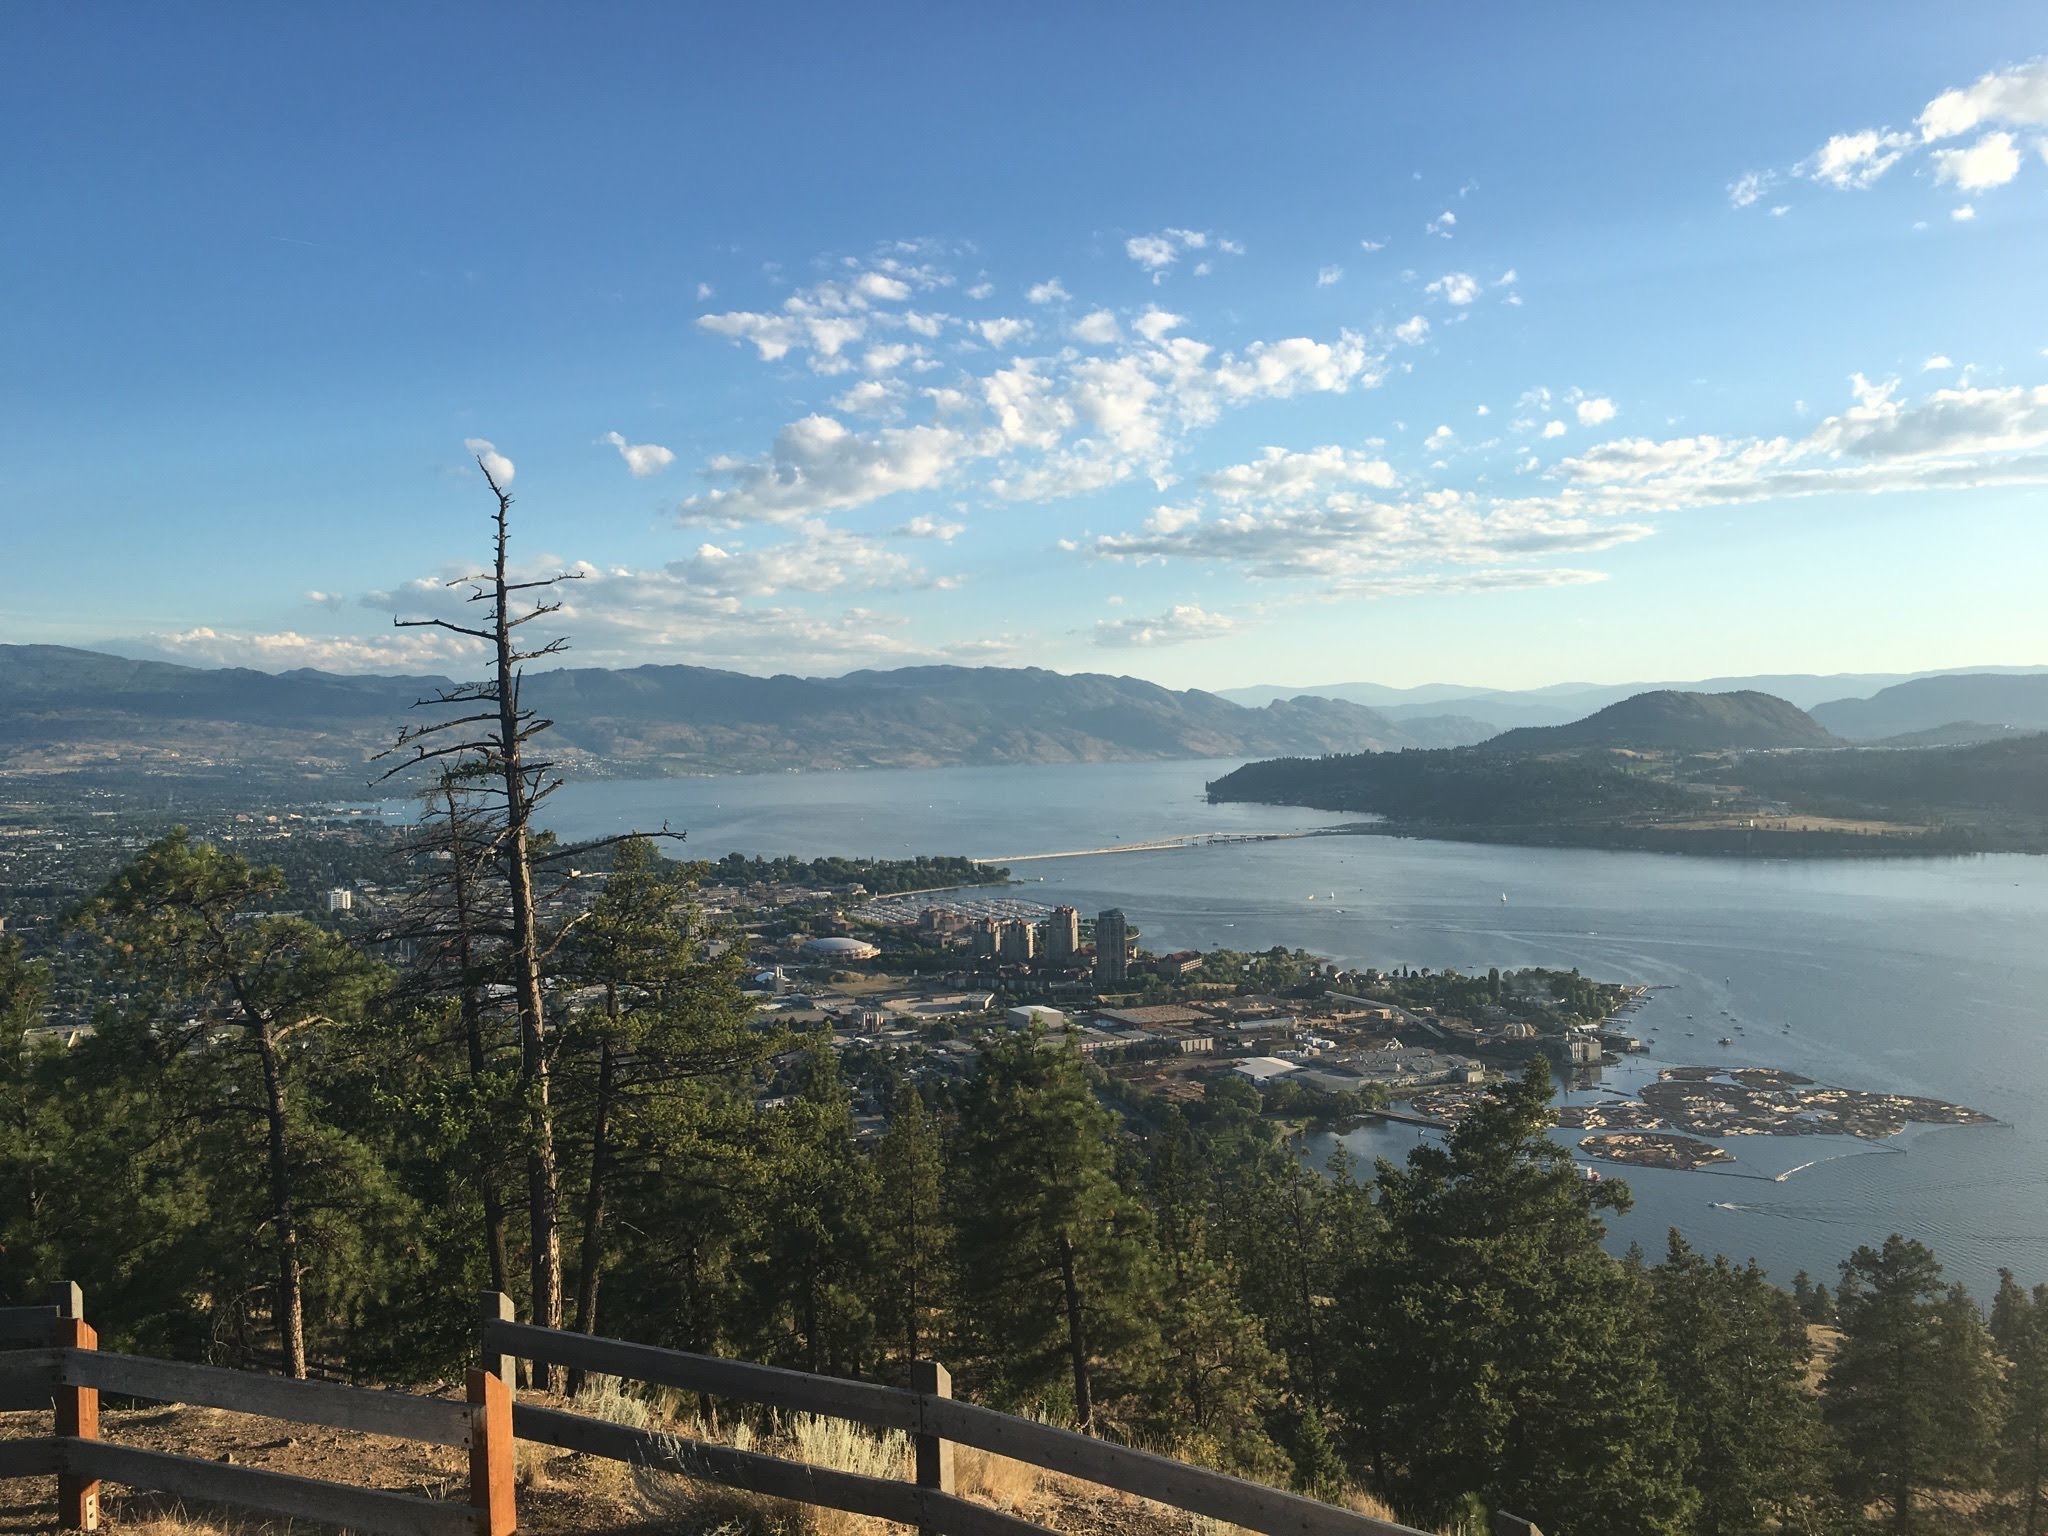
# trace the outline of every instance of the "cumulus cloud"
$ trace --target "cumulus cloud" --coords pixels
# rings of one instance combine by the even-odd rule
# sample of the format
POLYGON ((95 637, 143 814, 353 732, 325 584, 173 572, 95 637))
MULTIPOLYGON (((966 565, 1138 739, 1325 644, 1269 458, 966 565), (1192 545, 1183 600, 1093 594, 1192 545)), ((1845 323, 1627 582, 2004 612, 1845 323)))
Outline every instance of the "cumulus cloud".
POLYGON ((1966 203, 1953 208, 1950 213, 1951 220, 1958 222, 1968 222, 1974 220, 1976 216, 1976 211, 1973 205, 1966 203))
POLYGON ((1928 357, 1921 365, 1921 371, 1940 371, 1952 369, 1955 365, 1947 355, 1937 354, 1928 357))
MULTIPOLYGON (((1969 146, 1926 149, 1936 183, 1971 192, 2003 186, 2015 179, 2023 166, 2022 145, 2011 130, 2048 127, 2048 57, 1984 75, 1972 85, 1943 91, 1921 109, 1912 132, 1873 128, 1833 135, 1818 150, 1793 167, 1793 174, 1843 189, 1868 189, 1905 158, 1930 146, 1987 129, 1969 146)), ((1774 179, 1774 172, 1752 172, 1730 185, 1730 200, 1739 208, 1757 200, 1774 179)))
POLYGON ((1430 327, 1429 322, 1424 316, 1417 314, 1394 326, 1394 334, 1398 340, 1408 344, 1418 344, 1427 337, 1430 327))
POLYGON ((1115 317, 1110 311, 1104 309, 1090 312, 1074 323, 1071 329, 1072 336, 1077 340, 1090 345, 1101 346, 1113 344, 1121 339, 1122 332, 1115 317))
POLYGON ((1029 334, 1032 328, 1030 321, 1009 317, 996 317, 975 322, 974 328, 989 346, 1000 349, 1029 334))
POLYGON ((485 471, 501 487, 508 485, 514 480, 515 468, 513 461, 498 451, 490 440, 473 437, 464 439, 465 449, 479 462, 485 471))
POLYGON ((911 539, 926 539, 949 543, 965 530, 965 523, 939 520, 925 515, 918 515, 892 531, 896 537, 911 539))
POLYGON ((685 500, 680 509, 685 522, 791 522, 833 509, 859 506, 896 492, 928 489, 941 483, 969 448, 961 433, 942 426, 890 427, 868 435, 854 433, 832 417, 813 414, 783 427, 767 455, 750 460, 721 455, 709 464, 707 474, 728 484, 685 500))
POLYGON ((1971 86, 1945 91, 1927 104, 1916 122, 1923 139, 1929 142, 1959 136, 1987 122, 2002 122, 2023 126, 2048 126, 2048 56, 2007 70, 1985 74, 1971 86))
POLYGON ((1386 240, 1361 239, 1359 243, 1362 250, 1368 253, 1374 253, 1384 249, 1388 243, 1386 240))
POLYGON ((1094 627, 1094 645, 1109 648, 1149 648, 1175 645, 1229 634, 1239 626, 1227 615, 1210 612, 1194 605, 1176 605, 1154 616, 1099 620, 1094 627))
POLYGON ((408 630, 370 636, 338 634, 309 635, 290 630, 265 632, 199 626, 182 630, 148 633, 137 638, 138 647, 184 662, 243 667, 271 671, 307 668, 336 673, 435 672, 473 658, 473 648, 445 631, 408 630))
POLYGON ((645 478, 659 473, 674 461, 675 455, 669 448, 656 444, 631 444, 616 430, 605 434, 603 441, 616 448, 631 474, 637 478, 645 478))
POLYGON ((1068 301, 1071 296, 1056 277, 1033 285, 1025 291, 1027 300, 1034 305, 1044 305, 1068 301))
POLYGON ((1470 274, 1454 271, 1427 284, 1426 292, 1456 306, 1469 305, 1479 296, 1480 284, 1470 274))
POLYGON ((1575 409, 1578 422, 1583 426, 1595 426, 1611 421, 1618 411, 1612 400, 1604 397, 1590 397, 1577 401, 1575 409))
POLYGON ((1132 323, 1132 329, 1149 342, 1158 343, 1168 334, 1186 324, 1185 317, 1165 311, 1152 305, 1132 323))
POLYGON ((1819 150, 1796 168, 1797 173, 1842 190, 1863 189, 1871 186, 1895 165, 1915 142, 1912 135, 1868 129, 1832 136, 1819 150))
POLYGON ((1540 435, 1546 439, 1552 439, 1563 436, 1568 429, 1562 420, 1552 419, 1544 424, 1540 435))
POLYGON ((2010 133, 2000 131, 1987 134, 1967 149, 1941 149, 1933 152, 1936 182, 1967 191, 1978 191, 2004 185, 2014 179, 2020 170, 2021 158, 2015 139, 2010 133))
MULTIPOLYGON (((1239 243, 1199 230, 1169 228, 1159 232, 1129 237, 1125 243, 1126 256, 1153 276, 1154 283, 1161 281, 1186 253, 1214 251, 1231 255, 1242 254, 1243 247, 1239 243)), ((1205 275, 1210 265, 1205 262, 1196 266, 1196 275, 1205 275)))
POLYGON ((1237 505, 1248 501, 1291 502, 1326 494, 1338 488, 1364 486, 1389 490, 1400 483, 1393 467, 1383 459, 1333 445, 1302 451, 1267 446, 1256 460, 1217 471, 1203 478, 1204 487, 1223 505, 1237 505))
POLYGON ((1320 267, 1315 281, 1318 287, 1333 286, 1342 280, 1344 274, 1343 269, 1340 265, 1333 264, 1320 267))
POLYGON ((1458 221, 1453 211, 1446 210, 1424 225, 1426 233, 1446 239, 1451 239, 1458 221))

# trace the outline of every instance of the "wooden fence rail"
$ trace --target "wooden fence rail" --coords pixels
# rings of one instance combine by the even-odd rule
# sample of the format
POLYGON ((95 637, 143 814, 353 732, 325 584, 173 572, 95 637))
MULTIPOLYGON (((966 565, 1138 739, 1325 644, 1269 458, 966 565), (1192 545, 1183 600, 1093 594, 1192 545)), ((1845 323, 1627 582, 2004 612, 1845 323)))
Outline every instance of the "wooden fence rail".
MULTIPOLYGON (((483 1346, 486 1357, 509 1356, 793 1411, 847 1419, 875 1429, 913 1434, 920 1450, 918 1487, 945 1497, 918 1516, 884 1515, 947 1536, 995 1536, 979 1517, 993 1512, 973 1504, 971 1516, 956 1510, 944 1446, 965 1445, 1272 1536, 1413 1536, 1410 1528, 1126 1446, 954 1400, 941 1370, 926 1391, 847 1380, 520 1324, 505 1319, 506 1308, 491 1294, 484 1302, 483 1346)), ((558 1444, 578 1415, 517 1410, 514 1432, 558 1444)), ((840 1496, 872 1499, 873 1489, 841 1487, 827 1479, 811 1494, 781 1495, 858 1513, 876 1513, 870 1508, 837 1502, 840 1496)), ((637 1441, 606 1435, 602 1441, 618 1450, 599 1450, 595 1441, 572 1448, 634 1461, 637 1441)), ((681 1441, 712 1467, 715 1448, 681 1441)), ((788 1478, 820 1471, 784 1461, 788 1478)), ((1027 1523, 1011 1522, 1007 1536, 1023 1536, 1027 1523)))
MULTIPOLYGON (((99 1352, 75 1286, 61 1286, 53 1306, 0 1308, 0 1339, 29 1346, 0 1352, 0 1408, 54 1408, 53 1436, 0 1442, 0 1478, 58 1474, 60 1527, 95 1530, 100 1481, 348 1528, 372 1536, 511 1536, 515 1528, 513 1437, 918 1528, 930 1536, 1055 1536, 1042 1527, 956 1494, 952 1451, 963 1445, 1271 1536, 1417 1536, 1409 1528, 1147 1452, 955 1400, 943 1366, 915 1362, 910 1388, 860 1382, 520 1324, 498 1292, 483 1296, 480 1367, 469 1370, 466 1402, 99 1352), (106 1443, 99 1438, 100 1393, 209 1407, 470 1449, 468 1502, 345 1485, 106 1443), (913 1476, 908 1480, 862 1475, 534 1405, 513 1405, 516 1360, 522 1360, 851 1422, 911 1437, 913 1476)), ((1503 1516, 1496 1536, 1540 1536, 1533 1526, 1503 1516)))
POLYGON ((54 1435, 0 1442, 0 1478, 58 1475, 59 1528, 91 1532, 98 1527, 102 1481, 380 1536, 511 1536, 514 1530, 512 1398, 504 1383, 478 1368, 469 1373, 467 1402, 270 1376, 98 1351, 96 1332, 84 1321, 80 1290, 59 1285, 54 1306, 0 1308, 0 1338, 31 1347, 0 1352, 0 1407, 54 1409, 54 1435), (99 1438, 100 1394, 219 1408, 299 1423, 374 1433, 470 1450, 467 1502, 361 1487, 107 1443, 99 1438))

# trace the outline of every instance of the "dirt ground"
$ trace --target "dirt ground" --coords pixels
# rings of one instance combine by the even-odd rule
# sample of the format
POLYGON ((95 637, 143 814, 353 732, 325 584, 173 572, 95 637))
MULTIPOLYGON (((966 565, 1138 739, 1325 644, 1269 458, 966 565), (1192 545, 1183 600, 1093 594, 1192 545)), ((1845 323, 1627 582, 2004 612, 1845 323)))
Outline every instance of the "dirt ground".
MULTIPOLYGON (((433 1498, 459 1500, 467 1493, 467 1451, 381 1436, 309 1426, 208 1408, 161 1406, 124 1409, 102 1406, 101 1435, 112 1443, 433 1498)), ((616 1536, 709 1536, 712 1525, 730 1529, 730 1521, 681 1518, 650 1500, 625 1465, 523 1441, 519 1445, 518 1530, 548 1536, 601 1532, 616 1536)), ((1190 1517, 1128 1496, 1048 1477, 1007 1461, 986 1488, 961 1489, 1069 1536, 1195 1536, 1190 1517)), ((305 1536, 319 1527, 108 1486, 102 1492, 103 1529, 133 1536, 305 1536)), ((0 1481, 0 1536, 55 1531, 56 1481, 53 1477, 0 1481)), ((806 1530, 800 1517, 782 1536, 912 1536, 908 1529, 850 1516, 833 1516, 806 1530)), ((52 1417, 46 1412, 0 1413, 0 1440, 49 1435, 52 1417)), ((564 1408, 562 1401, 523 1392, 522 1401, 564 1408)))

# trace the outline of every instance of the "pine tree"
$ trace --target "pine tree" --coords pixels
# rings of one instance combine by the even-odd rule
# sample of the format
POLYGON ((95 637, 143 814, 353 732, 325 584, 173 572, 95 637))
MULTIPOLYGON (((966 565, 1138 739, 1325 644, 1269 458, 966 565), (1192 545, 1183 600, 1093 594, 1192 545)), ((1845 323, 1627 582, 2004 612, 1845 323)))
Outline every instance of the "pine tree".
POLYGON ((1385 1494, 1411 1518, 1435 1523, 1457 1517, 1471 1494, 1555 1531, 1575 1533, 1676 1533, 1688 1528, 1693 1500, 1680 1475, 1674 1406, 1649 1357, 1647 1284, 1601 1250, 1601 1208, 1626 1208, 1625 1186, 1587 1183, 1545 1132, 1550 1120, 1548 1073, 1539 1059, 1524 1079, 1492 1092, 1439 1146, 1418 1146, 1403 1169, 1382 1163, 1377 1184, 1387 1227, 1377 1253, 1350 1276, 1340 1295, 1348 1358, 1336 1388, 1355 1440, 1385 1494))
POLYGON ((1740 1536, 1772 1526, 1795 1530, 1805 1525, 1821 1470, 1817 1406, 1802 1387, 1810 1348, 1794 1300, 1773 1287, 1754 1264, 1738 1269, 1720 1256, 1708 1262, 1673 1229, 1665 1262, 1651 1271, 1653 1354, 1674 1399, 1687 1479, 1700 1498, 1695 1530, 1702 1536, 1740 1536))
POLYGON ((935 1324, 946 1308, 952 1235, 944 1214, 944 1151, 937 1123, 914 1088, 901 1088, 886 1130, 876 1146, 873 1162, 879 1193, 874 1226, 877 1319, 886 1336, 900 1343, 902 1361, 919 1360, 931 1344, 935 1324))
POLYGON ((2000 1270, 2001 1283, 1992 1313, 1991 1332, 2004 1363, 2007 1408, 2001 1429, 1998 1457, 1998 1483, 2011 1505, 2012 1528, 2026 1536, 2040 1536, 2048 1527, 2048 1286, 2037 1286, 2031 1294, 2019 1286, 2010 1271, 2000 1270))
POLYGON ((751 1009, 738 992, 743 946, 719 944, 693 899, 690 871, 663 860, 649 838, 632 836, 614 847, 612 869, 601 892, 566 939, 558 966, 564 978, 598 994, 591 1005, 575 1009, 562 1037, 560 1112, 585 1146, 574 1328, 581 1333, 596 1331, 601 1280, 610 1260, 612 1203, 620 1171, 643 1157, 658 1124, 673 1130, 677 1115, 702 1079, 742 1068, 759 1058, 768 1037, 751 1030, 751 1009))
POLYGON ((266 915, 262 909, 283 884, 277 870, 260 870, 208 844, 194 842, 180 828, 149 847, 105 886, 76 921, 107 944, 131 990, 128 1012, 107 1022, 103 1055, 149 1081, 166 1104, 204 1119, 216 1132, 209 1142, 224 1160, 209 1173, 223 1195, 260 1187, 275 1263, 269 1306, 287 1374, 306 1375, 305 1308, 306 1249, 302 1246, 303 1181, 309 1174, 336 1177, 344 1164, 366 1178, 377 1170, 345 1133, 321 1125, 299 1070, 321 1031, 359 1015, 382 981, 380 972, 337 937, 295 916, 266 915), (260 1150, 236 1131, 252 1119, 264 1132, 260 1150))
POLYGON ((997 1037, 986 1044, 961 1104, 955 1171, 956 1270, 966 1344, 987 1376, 990 1395, 1009 1403, 1065 1410, 1084 1432, 1095 1429, 1097 1405, 1144 1375, 1156 1344, 1147 1302, 1152 1293, 1151 1222, 1143 1202, 1120 1186, 1115 1175, 1115 1121, 1095 1100, 1082 1063, 1070 1042, 1032 1031, 997 1037))
POLYGON ((1824 1384, 1823 1411, 1844 1452, 1842 1491, 1859 1504, 1883 1503, 1889 1528, 1903 1533, 1917 1528, 1917 1501, 1925 1490, 1981 1488, 1989 1475, 1997 1413, 1997 1380, 1987 1332, 1968 1294, 1944 1287, 1940 1265, 1926 1246, 1894 1234, 1878 1249, 1860 1247, 1845 1263, 1838 1301, 1843 1339, 1824 1384))

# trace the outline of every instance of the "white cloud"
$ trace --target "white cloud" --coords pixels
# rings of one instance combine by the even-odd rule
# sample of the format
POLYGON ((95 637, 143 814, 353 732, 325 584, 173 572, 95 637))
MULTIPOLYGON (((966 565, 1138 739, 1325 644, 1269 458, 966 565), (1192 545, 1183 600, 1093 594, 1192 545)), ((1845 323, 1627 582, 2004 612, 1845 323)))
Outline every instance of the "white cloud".
POLYGON ((938 520, 924 514, 912 518, 892 531, 895 536, 908 539, 926 539, 949 543, 965 530, 965 523, 938 520))
POLYGON ((701 281, 696 284, 695 295, 697 302, 708 301, 714 294, 713 286, 709 282, 701 281))
POLYGON ((1440 424, 1424 439, 1424 450, 1433 453, 1441 452, 1455 440, 1456 434, 1447 424, 1440 424))
POLYGON ((1552 439, 1563 436, 1567 430, 1566 424, 1560 420, 1553 419, 1545 422, 1540 435, 1546 439, 1552 439))
POLYGON ((1901 159, 1914 142, 1911 135, 1866 128, 1858 132, 1834 135, 1821 148, 1795 168, 1797 173, 1844 190, 1868 188, 1901 159))
POLYGON ((833 410, 844 414, 863 415, 881 415, 894 410, 902 397, 903 387, 898 381, 870 378, 858 382, 829 402, 833 410))
POLYGON ((1365 239, 1360 239, 1360 248, 1368 253, 1374 253, 1384 249, 1389 242, 1384 239, 1379 240, 1365 239))
POLYGON ((1950 218, 1957 222, 1966 222, 1974 220, 1977 212, 1972 204, 1963 204, 1951 209, 1950 218))
POLYGON ((1158 343, 1169 333, 1185 324, 1185 318, 1152 305, 1132 323, 1132 329, 1149 342, 1158 343))
POLYGON ((613 431, 605 434, 603 441, 616 448, 633 476, 637 478, 646 478, 658 473, 674 461, 675 455, 669 448, 656 444, 629 444, 621 433, 613 431))
POLYGON ((1966 149, 1941 149, 1933 152, 1936 181, 1966 191, 1976 191, 2005 185, 2017 176, 2022 161, 2013 135, 2005 132, 1991 132, 1966 149))
POLYGON ((1429 322, 1424 316, 1417 314, 1394 326, 1394 335, 1401 341, 1408 344, 1418 344, 1427 337, 1430 327, 1429 322))
POLYGON ((1476 415, 1480 417, 1485 417, 1491 414, 1490 406, 1481 403, 1476 409, 1476 415))
POLYGON ((326 592, 317 590, 309 590, 303 593, 304 599, 312 604, 332 610, 337 610, 346 604, 347 599, 344 594, 326 592))
POLYGON ((1071 296, 1056 277, 1036 284, 1026 290, 1026 299, 1036 306, 1068 301, 1071 296))
POLYGON ((1452 238, 1452 233, 1458 221, 1455 214, 1446 209, 1424 226, 1426 233, 1447 239, 1452 238))
POLYGON ((1121 339, 1121 331, 1115 316, 1109 311, 1104 309, 1090 312, 1074 323, 1070 333, 1076 339, 1089 345, 1102 346, 1113 344, 1121 339))
POLYGON ((1581 426, 1596 426, 1612 420, 1616 414, 1617 409, 1612 401, 1604 397, 1592 397, 1579 400, 1576 405, 1576 417, 1581 426))
POLYGON ((1237 622, 1225 615, 1210 612, 1193 605, 1176 605, 1164 612, 1150 617, 1136 617, 1097 621, 1094 630, 1094 644, 1108 648, 1149 648, 1175 645, 1229 634, 1237 628, 1237 622))
POLYGON ((1923 139, 1928 142, 1959 136, 1986 122, 2001 122, 2024 126, 2048 126, 2048 56, 2004 71, 1988 73, 1969 87, 1948 90, 1930 101, 1916 122, 1923 139))
POLYGON ((1428 284, 1425 291, 1431 295, 1443 298, 1452 305, 1461 306, 1471 304, 1479 295, 1480 285, 1470 274, 1459 272, 1446 274, 1428 284))
POLYGON ((408 630, 372 636, 303 634, 296 631, 256 632, 200 626, 180 631, 150 633, 140 637, 143 647, 178 660, 276 671, 303 668, 342 673, 437 672, 473 659, 474 647, 442 630, 408 630))
POLYGON ((988 299, 994 293, 994 285, 987 281, 981 281, 967 287, 964 291, 966 298, 978 301, 988 299))
POLYGON ((942 426, 886 428, 870 435, 854 434, 834 418, 812 414, 781 429, 770 452, 757 459, 717 458, 707 467, 710 476, 730 484, 684 500, 680 510, 685 522, 790 522, 829 510, 859 506, 896 492, 927 489, 940 484, 971 449, 961 433, 942 426))
POLYGON ((1325 287, 1334 285, 1342 280, 1344 274, 1341 265, 1332 264, 1323 266, 1318 271, 1316 281, 1318 287, 1325 287))
MULTIPOLYGON (((1169 228, 1157 233, 1129 237, 1125 243, 1125 252, 1130 259, 1151 274, 1155 283, 1161 281, 1185 253, 1192 251, 1214 251, 1229 255, 1240 255, 1244 251, 1241 243, 1198 230, 1169 228)), ((1195 269, 1195 276, 1206 275, 1211 265, 1203 261, 1195 269)))
POLYGON ((1354 380, 1372 386, 1381 380, 1360 336, 1346 330, 1335 345, 1298 337, 1276 342, 1254 342, 1241 354, 1227 354, 1215 371, 1215 383, 1226 396, 1241 397, 1256 395, 1283 398, 1305 392, 1344 392, 1354 380))
POLYGON ((1255 461, 1218 470, 1204 477, 1203 485, 1217 501, 1231 507, 1246 502, 1293 502, 1329 493, 1340 488, 1364 486, 1388 490, 1400 483, 1392 466, 1383 460, 1331 445, 1299 452, 1268 446, 1255 461))
POLYGON ((1178 259, 1180 252, 1170 239, 1156 235, 1132 237, 1126 241, 1126 253, 1131 259, 1149 270, 1157 272, 1168 268, 1178 259))
POLYGON ((907 587, 925 582, 924 573, 912 560, 876 540, 815 522, 799 525, 797 538, 756 548, 728 549, 706 541, 690 556, 663 567, 667 575, 709 594, 762 598, 786 591, 817 593, 850 587, 871 590, 907 587))
POLYGON ((911 292, 909 284, 896 277, 872 271, 861 274, 855 281, 855 291, 870 301, 899 302, 909 299, 911 292))
POLYGON ((1012 342, 1029 334, 1032 328, 1029 321, 1017 318, 1001 317, 975 322, 974 328, 990 346, 998 349, 1006 347, 1012 342))
POLYGON ((1728 186, 1727 193, 1731 207, 1738 209, 1748 207, 1759 201, 1778 179, 1776 171, 1748 171, 1728 186))
POLYGON ((1921 371, 1937 371, 1953 369, 1955 365, 1947 355, 1937 354, 1929 357, 1921 364, 1921 371))
POLYGON ((473 437, 464 439, 464 446, 498 485, 502 487, 510 484, 514 478, 515 468, 513 461, 498 451, 490 441, 473 437))

